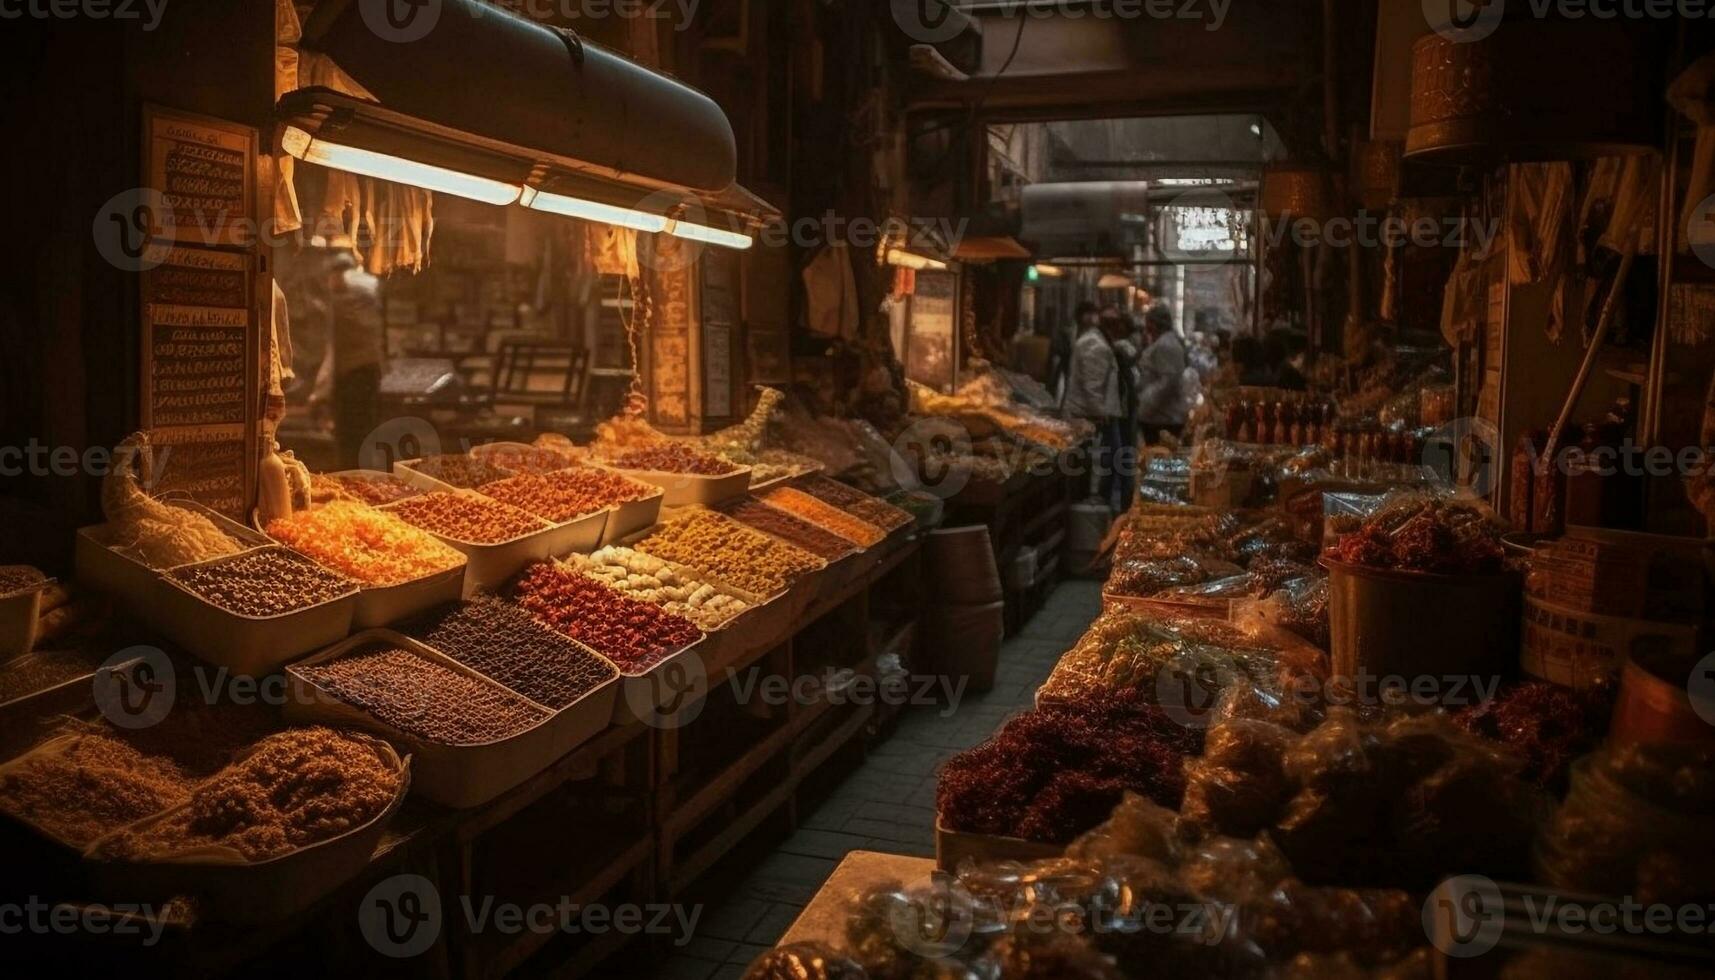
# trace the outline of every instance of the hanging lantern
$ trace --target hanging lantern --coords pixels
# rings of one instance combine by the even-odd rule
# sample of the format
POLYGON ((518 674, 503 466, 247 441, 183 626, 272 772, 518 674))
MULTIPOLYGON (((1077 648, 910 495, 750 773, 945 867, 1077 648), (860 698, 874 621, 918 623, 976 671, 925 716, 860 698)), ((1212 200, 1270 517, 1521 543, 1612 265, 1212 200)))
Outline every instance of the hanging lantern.
POLYGON ((1299 164, 1275 164, 1265 167, 1262 178, 1258 209, 1270 220, 1279 221, 1298 219, 1325 220, 1333 216, 1333 209, 1329 200, 1329 180, 1326 171, 1299 164))
POLYGON ((1657 131, 1662 117, 1659 88, 1648 65, 1653 36, 1648 29, 1631 29, 1598 20, 1565 21, 1508 18, 1485 37, 1465 40, 1449 29, 1427 35, 1414 43, 1410 122, 1404 155, 1413 160, 1457 165, 1520 161, 1571 160, 1648 152, 1659 144, 1657 131))

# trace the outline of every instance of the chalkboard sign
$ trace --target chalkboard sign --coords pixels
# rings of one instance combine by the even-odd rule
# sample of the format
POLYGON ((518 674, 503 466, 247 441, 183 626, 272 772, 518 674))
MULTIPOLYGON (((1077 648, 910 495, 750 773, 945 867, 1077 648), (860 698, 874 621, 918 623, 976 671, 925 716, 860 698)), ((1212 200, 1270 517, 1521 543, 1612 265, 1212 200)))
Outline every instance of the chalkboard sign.
POLYGON ((151 428, 179 426, 242 425, 247 421, 250 400, 252 309, 250 301, 251 265, 248 255, 183 247, 164 248, 161 264, 142 273, 144 304, 144 424, 151 428))
POLYGON ((152 489, 155 493, 184 495, 237 519, 246 517, 252 487, 259 411, 263 313, 257 301, 257 131, 251 127, 146 105, 142 148, 149 235, 140 269, 141 423, 158 449, 152 489))
POLYGON ((248 311, 155 305, 146 312, 149 329, 146 339, 152 366, 147 377, 147 406, 150 427, 243 424, 246 417, 248 382, 248 311))
POLYGON ((151 238, 212 245, 244 246, 255 240, 254 210, 254 163, 257 143, 255 130, 245 126, 149 107, 146 117, 146 186, 160 194, 160 210, 152 215, 151 238))

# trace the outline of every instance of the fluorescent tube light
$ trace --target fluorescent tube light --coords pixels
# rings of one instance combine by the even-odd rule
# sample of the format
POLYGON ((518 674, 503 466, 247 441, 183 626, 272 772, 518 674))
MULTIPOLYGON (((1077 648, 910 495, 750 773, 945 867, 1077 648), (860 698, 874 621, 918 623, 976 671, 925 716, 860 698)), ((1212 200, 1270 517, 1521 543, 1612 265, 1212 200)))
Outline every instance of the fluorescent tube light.
POLYGON ((663 216, 559 194, 545 192, 526 186, 520 201, 526 208, 628 228, 647 233, 658 233, 668 229, 668 220, 663 216))
POLYGON ((395 182, 498 206, 510 205, 518 201, 522 192, 520 186, 356 147, 330 142, 316 137, 297 127, 288 126, 282 140, 284 148, 294 157, 303 161, 357 174, 395 182))
POLYGON ((939 271, 948 271, 947 263, 931 258, 895 248, 891 248, 886 251, 885 259, 888 264, 920 271, 928 270, 939 271))
POLYGON ((684 239, 736 249, 749 249, 755 243, 752 236, 699 224, 681 221, 673 221, 668 224, 667 232, 684 239))

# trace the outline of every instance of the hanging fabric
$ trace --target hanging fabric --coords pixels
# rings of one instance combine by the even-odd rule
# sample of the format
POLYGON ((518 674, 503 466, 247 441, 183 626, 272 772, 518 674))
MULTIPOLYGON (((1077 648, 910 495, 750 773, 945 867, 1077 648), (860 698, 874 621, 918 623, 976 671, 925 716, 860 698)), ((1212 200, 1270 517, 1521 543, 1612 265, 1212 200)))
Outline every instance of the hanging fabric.
POLYGON ((807 302, 807 328, 819 337, 855 340, 859 332, 859 315, 857 291, 847 246, 841 241, 825 247, 811 260, 802 273, 807 302))

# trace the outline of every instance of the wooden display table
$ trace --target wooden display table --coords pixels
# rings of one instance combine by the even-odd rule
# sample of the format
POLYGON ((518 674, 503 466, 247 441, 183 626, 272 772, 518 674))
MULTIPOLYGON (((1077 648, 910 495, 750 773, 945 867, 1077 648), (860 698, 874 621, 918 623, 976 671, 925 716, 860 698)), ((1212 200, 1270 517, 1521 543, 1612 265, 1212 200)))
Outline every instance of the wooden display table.
MULTIPOLYGON (((795 826, 800 790, 820 769, 837 776, 846 749, 861 750, 885 705, 818 691, 777 705, 737 696, 733 676, 753 670, 794 678, 830 669, 874 677, 880 653, 912 633, 922 605, 921 532, 901 532, 793 599, 792 615, 727 632, 706 647, 710 691, 683 727, 636 722, 614 726, 520 785, 478 808, 454 811, 411 798, 398 814, 363 872, 290 921, 243 929, 204 920, 194 908, 175 913, 149 945, 50 935, 30 955, 84 973, 122 966, 130 976, 213 976, 244 972, 257 963, 288 973, 337 965, 348 972, 392 968, 417 976, 485 978, 502 976, 526 966, 570 977, 587 972, 636 937, 616 931, 585 938, 552 931, 470 930, 463 902, 515 905, 639 905, 670 900, 770 818, 785 829, 795 826), (389 960, 370 947, 358 928, 358 908, 377 883, 399 874, 422 875, 439 893, 443 915, 432 947, 407 960, 389 960)), ((19 833, 0 840, 15 872, 11 884, 49 904, 78 905, 92 893, 76 856, 19 833)))
POLYGON ((866 851, 852 851, 844 858, 779 942, 782 946, 795 943, 818 942, 836 948, 843 946, 851 896, 890 881, 910 885, 927 881, 936 872, 936 862, 931 859, 866 851))

